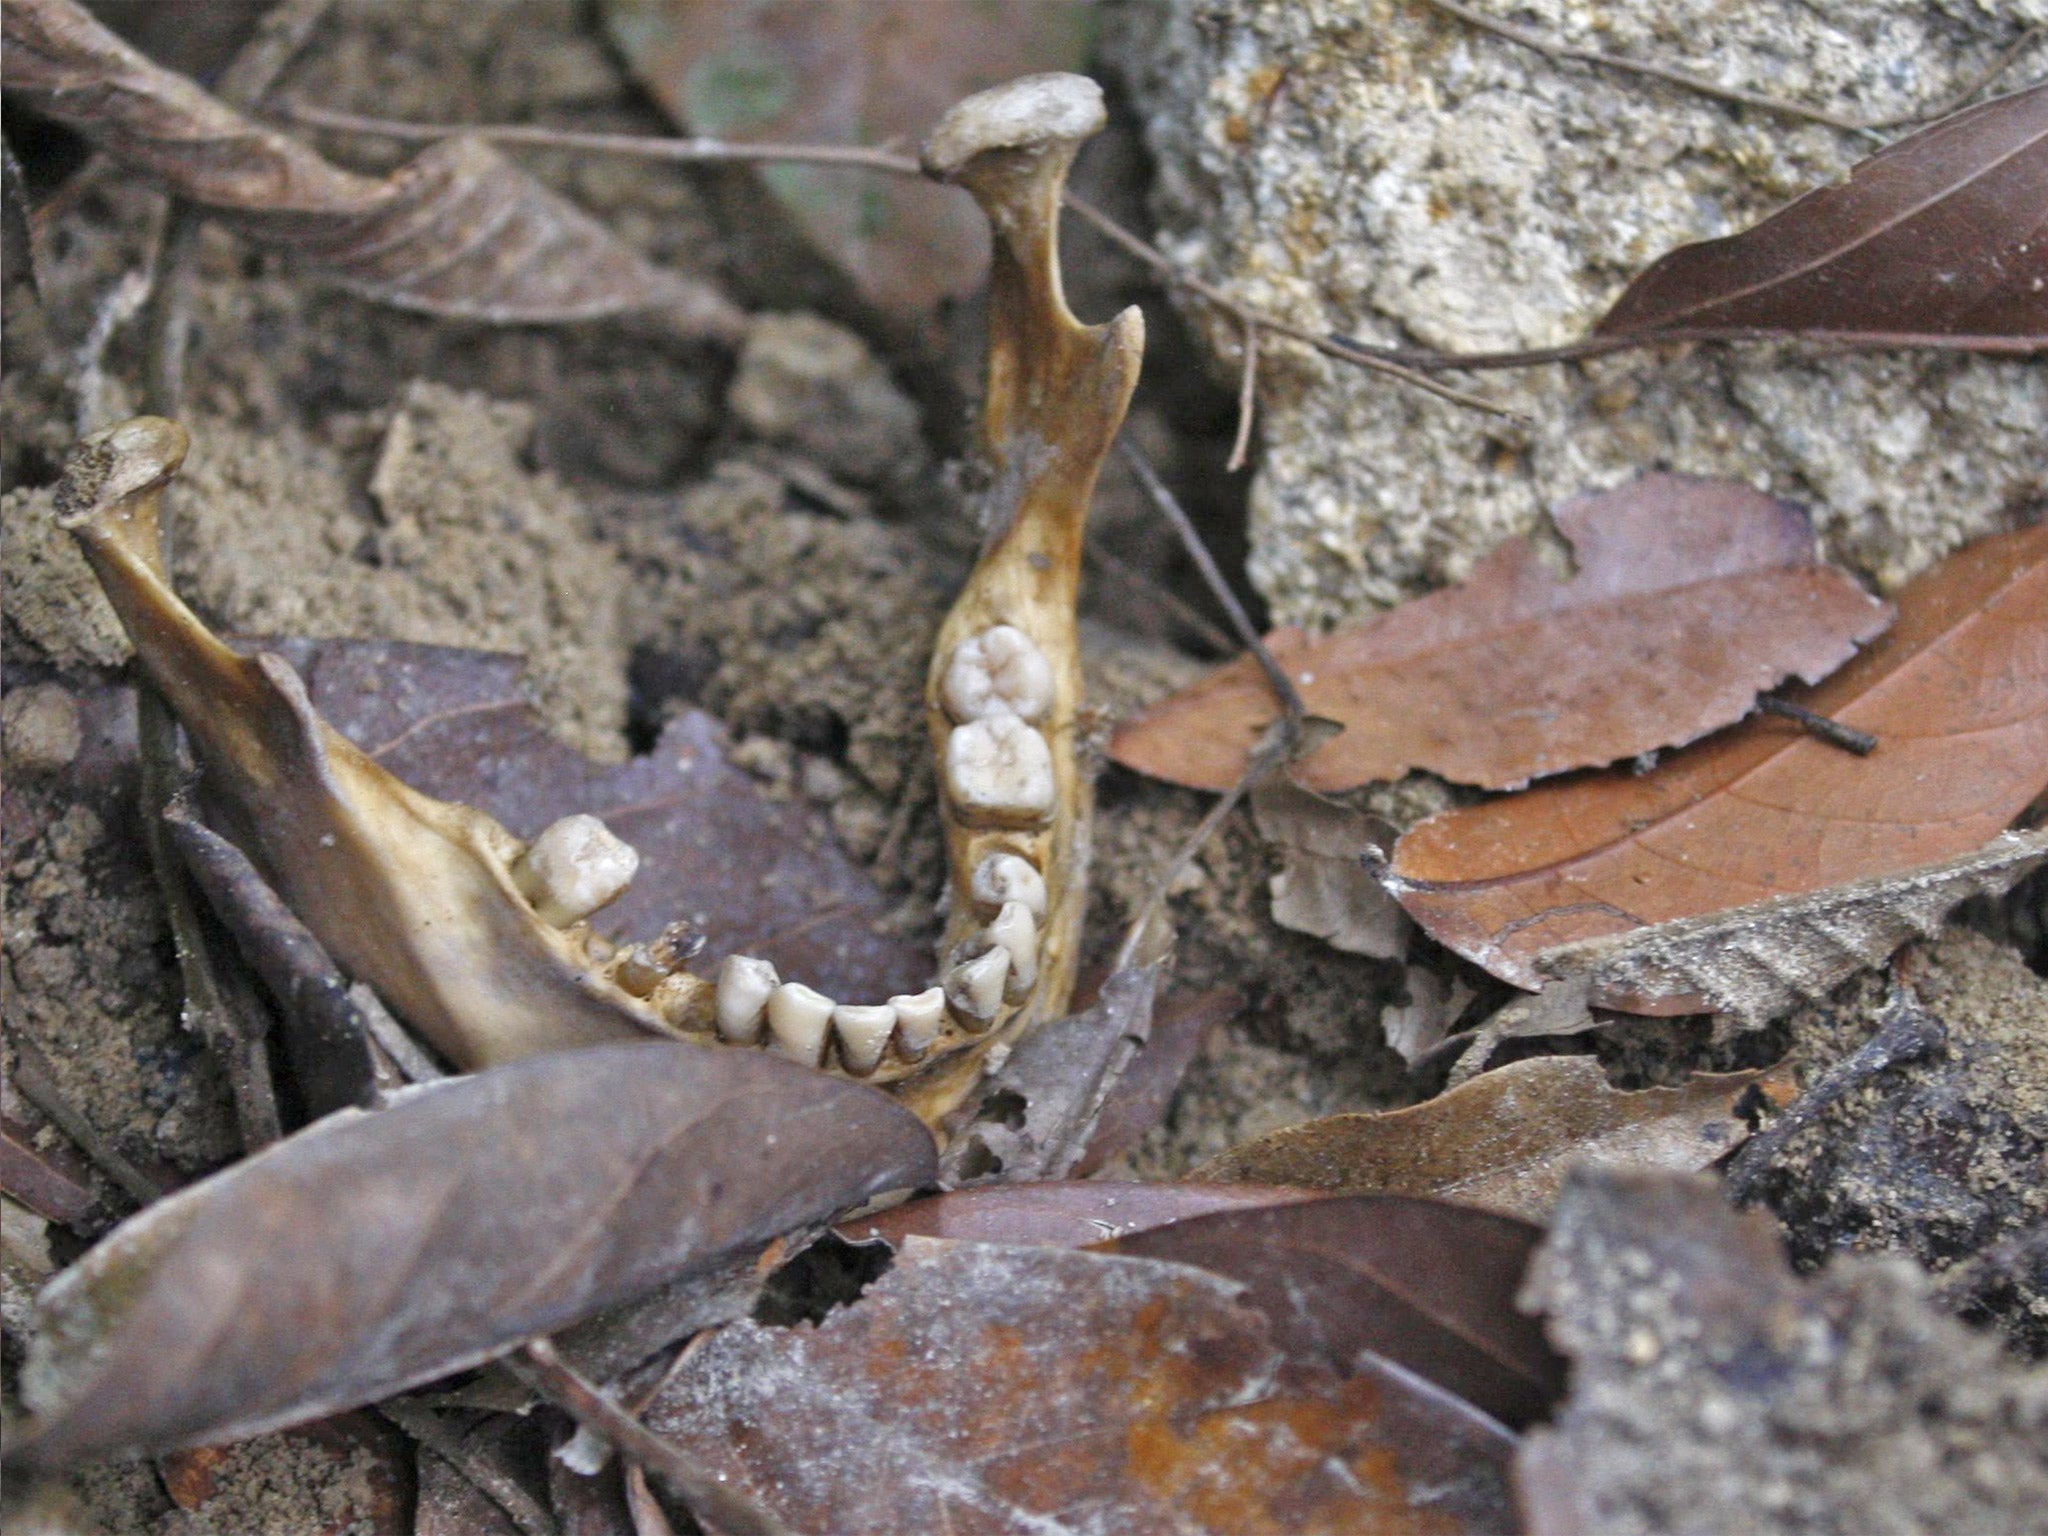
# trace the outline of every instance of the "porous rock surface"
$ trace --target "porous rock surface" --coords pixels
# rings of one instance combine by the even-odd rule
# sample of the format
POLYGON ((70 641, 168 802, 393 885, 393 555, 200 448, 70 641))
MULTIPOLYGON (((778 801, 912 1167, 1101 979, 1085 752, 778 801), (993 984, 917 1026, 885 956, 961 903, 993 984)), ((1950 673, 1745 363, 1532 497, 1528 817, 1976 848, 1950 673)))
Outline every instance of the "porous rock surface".
MULTIPOLYGON (((1414 0, 1121 0, 1108 37, 1159 166, 1154 198, 1163 247, 1195 273, 1301 325, 1381 343, 1463 350, 1542 348, 1583 336, 1638 271, 1676 245, 1736 233, 1874 152, 1873 138, 1705 97, 1674 85, 1545 57, 1414 0)), ((1259 379, 1263 454, 1253 494, 1251 575, 1282 622, 1332 622, 1463 575, 1474 559, 1562 498, 1655 468, 1737 477, 1809 506, 1829 552, 1891 589, 1966 539, 1996 528, 2043 489, 2048 373, 2039 363, 1920 352, 1845 354, 1781 344, 1671 348, 1513 372, 1450 376, 1532 419, 1526 431, 1269 337, 1259 379)), ((1650 0, 1622 7, 1583 0, 1482 0, 1486 12, 1567 44, 1666 63, 1730 85, 1868 120, 1924 108, 1967 86, 2028 24, 2048 20, 2048 0, 1760 0, 1650 0)), ((1235 372, 1241 342, 1236 322, 1194 302, 1220 367, 1235 372)), ((2003 82, 2014 87, 2040 73, 2036 56, 2003 82)))

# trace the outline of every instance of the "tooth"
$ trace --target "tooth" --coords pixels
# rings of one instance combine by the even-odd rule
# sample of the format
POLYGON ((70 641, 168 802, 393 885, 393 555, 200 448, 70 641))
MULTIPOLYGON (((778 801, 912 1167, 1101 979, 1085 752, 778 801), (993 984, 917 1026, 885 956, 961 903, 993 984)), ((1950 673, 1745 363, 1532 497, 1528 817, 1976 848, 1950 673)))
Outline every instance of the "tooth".
POLYGON ((1037 925, 1032 913, 1023 903, 1012 901, 1004 905, 987 930, 989 937, 1009 955, 1010 965, 1008 985, 1013 995, 1026 992, 1036 983, 1038 946, 1037 925))
POLYGON ((514 881, 544 922, 556 927, 567 927, 605 906, 627 888, 638 869, 639 857, 635 849, 619 839, 595 816, 579 814, 561 818, 542 831, 513 865, 514 881))
POLYGON ((716 995, 716 1020, 719 1037, 731 1043, 752 1044, 759 1038, 766 1003, 779 985, 779 976, 772 962, 734 954, 723 962, 718 976, 716 995))
POLYGON ((970 1029, 983 1029, 992 1021, 1001 1004, 1010 964, 1009 953, 999 946, 978 957, 956 965, 947 973, 944 989, 947 1001, 970 1029))
POLYGON ((1042 720, 1051 709, 1054 695, 1053 673, 1047 659, 1030 637, 1012 625, 999 624, 961 643, 953 652, 942 684, 942 700, 954 720, 963 722, 1008 713, 1029 721, 1042 720))
POLYGON ((863 1077, 875 1070, 896 1026, 897 1014, 894 1006, 885 1005, 840 1005, 833 1010, 830 1023, 839 1043, 841 1060, 849 1072, 863 1077))
POLYGON ((1035 917, 1044 917, 1047 906, 1047 890, 1043 875, 1026 859, 1011 852, 996 852, 984 858, 974 871, 971 882, 971 893, 975 901, 989 908, 998 909, 1012 901, 1023 903, 1035 917))
POLYGON ((1056 794, 1051 751, 1043 734, 1014 715, 997 715, 956 726, 948 737, 945 758, 945 783, 954 806, 970 821, 1007 824, 1042 822, 1054 809, 1056 794))
POLYGON ((945 991, 940 986, 918 994, 893 996, 888 1002, 896 1015, 900 1048, 906 1059, 915 1060, 923 1056, 938 1037, 944 1022, 945 991))
POLYGON ((670 974, 670 968, 660 963, 645 945, 636 944, 627 949, 614 970, 613 978, 621 988, 633 996, 646 998, 662 980, 670 974))
POLYGON ((832 999, 802 983, 790 982, 777 987, 768 999, 767 1011, 769 1030, 776 1048, 792 1059, 814 1067, 821 1064, 829 1026, 836 1006, 832 999))

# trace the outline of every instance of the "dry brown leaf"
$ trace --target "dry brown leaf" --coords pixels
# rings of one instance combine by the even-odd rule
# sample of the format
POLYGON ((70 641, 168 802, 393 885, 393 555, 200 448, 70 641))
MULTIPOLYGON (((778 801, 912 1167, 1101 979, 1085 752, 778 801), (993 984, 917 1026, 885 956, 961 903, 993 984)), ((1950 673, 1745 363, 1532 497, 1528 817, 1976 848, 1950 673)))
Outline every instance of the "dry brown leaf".
MULTIPOLYGON (((1088 5, 1084 0, 1034 0, 1027 6, 991 7, 979 0, 605 0, 607 27, 634 70, 671 115, 691 132, 738 141, 796 141, 865 146, 920 138, 960 97, 1012 76, 1080 67, 1087 55, 1088 5)), ((825 166, 781 164, 764 169, 762 179, 818 253, 844 270, 867 301, 898 321, 921 321, 943 300, 963 298, 983 280, 989 259, 986 225, 968 201, 940 186, 825 166)))
MULTIPOLYGON (((1268 636, 1268 648, 1293 677, 1310 713, 1341 721, 1347 729, 1290 770, 1299 785, 1330 793, 1424 768, 1461 783, 1505 789, 1569 769, 1605 764, 1692 740, 1744 716, 1760 693, 1793 676, 1818 682, 1885 626, 1889 611, 1844 573, 1817 560, 1812 530, 1802 510, 1736 482, 1651 473, 1615 490, 1573 498, 1556 508, 1552 519, 1577 556, 1576 573, 1562 577, 1531 538, 1512 539, 1481 561, 1467 581, 1318 640, 1291 628, 1268 636)), ((1270 687, 1251 658, 1242 658, 1118 728, 1110 753, 1127 767, 1193 787, 1222 791, 1239 780, 1253 744, 1278 713, 1270 687)))
POLYGON ((1903 139, 1854 167, 1848 180, 1810 193, 1762 223, 1733 236, 1678 248, 1641 273, 1595 330, 1597 335, 1721 336, 1777 332, 1838 337, 1880 345, 1945 345, 1995 351, 2020 351, 2048 346, 2048 83, 1964 110, 1903 139))
POLYGON ((1365 856, 1385 850, 1393 831, 1367 816, 1279 778, 1255 788, 1250 799, 1260 836, 1281 852, 1282 870, 1271 879, 1272 916, 1279 925, 1315 936, 1341 950, 1384 959, 1399 959, 1406 953, 1413 926, 1375 879, 1365 856))
POLYGON ((823 1220, 882 1191, 929 1183, 935 1172, 932 1140, 912 1114, 876 1091, 761 1054, 656 1041, 549 1055, 411 1091, 384 1111, 339 1113, 151 1206, 116 1230, 40 1294, 22 1395, 37 1417, 6 1445, 7 1465, 39 1467, 235 1438, 320 1417, 468 1366, 692 1272, 713 1270, 793 1229, 823 1220))
POLYGON ((1293 1355, 1232 1282, 1188 1266, 1089 1252, 910 1239, 885 1276, 813 1328, 739 1323, 692 1346, 651 1407, 647 1421, 742 1497, 761 1502, 793 1529, 848 1536, 938 1530, 960 1536, 1082 1530, 1129 1536, 1288 1533, 1500 1533, 1515 1524, 1502 1470, 1514 1437, 1464 1404, 1367 1356, 1349 1378, 1293 1355))
POLYGON ((1578 1161, 1694 1170, 1707 1166, 1747 1138, 1748 1128, 1733 1108, 1753 1088, 1788 1101, 1793 1087, 1783 1070, 1696 1075, 1679 1087, 1625 1091, 1612 1088, 1597 1060, 1584 1056, 1530 1058, 1489 1071, 1434 1099, 1398 1111, 1347 1113, 1284 1128, 1228 1151, 1193 1172, 1191 1179, 1292 1185, 1342 1193, 1397 1193, 1443 1197, 1540 1222, 1546 1219, 1568 1165, 1578 1161))
MULTIPOLYGON (((1852 905, 1811 913, 1798 944, 1819 963, 1839 976, 1882 959, 1912 928, 1904 917, 1884 917, 1889 876, 1950 902, 1972 893, 1942 872, 1955 859, 1989 882, 2024 872, 2025 847, 1987 848, 2048 783, 2048 524, 1975 542, 1901 592, 1897 625, 1800 703, 1879 739, 1870 757, 1853 756, 1777 719, 1750 720, 1641 774, 1597 773, 1425 820, 1396 845, 1388 885, 1430 935, 1507 981, 1535 991, 1555 950, 1685 919, 1751 923, 1731 910, 1876 881, 1848 894, 1852 905)), ((1662 1013, 1698 1011, 1731 985, 1694 985, 1679 968, 1660 980, 1646 972, 1593 990, 1595 1004, 1662 1013)), ((1782 927, 1739 963, 1769 977, 1789 936, 1782 927)), ((1708 959, 1727 936, 1714 933, 1703 948, 1708 959)))
POLYGON ((1541 1229, 1527 1222, 1437 1200, 1369 1195, 1283 1203, 1193 1217, 1101 1244, 1103 1251, 1196 1265, 1245 1284, 1248 1301, 1268 1314, 1276 1339, 1294 1360, 1313 1359, 1344 1376, 1364 1353, 1392 1362, 1518 1429, 1544 1415, 1563 1393, 1563 1363, 1546 1345, 1539 1327, 1513 1305, 1541 1229))
POLYGON ((1082 1248, 1195 1216, 1314 1197, 1313 1192, 1256 1185, 1200 1185, 1097 1179, 1078 1179, 986 1186, 944 1193, 842 1223, 836 1231, 849 1242, 884 1241, 898 1248, 911 1236, 1082 1248))
POLYGON ((294 140, 253 121, 129 47, 72 0, 8 0, 0 74, 11 99, 70 126, 117 159, 154 174, 174 191, 258 243, 293 255, 309 272, 394 306, 503 323, 573 320, 657 307, 703 333, 734 339, 744 330, 744 317, 709 286, 649 264, 602 225, 477 139, 452 139, 436 144, 381 181, 342 170, 294 140))

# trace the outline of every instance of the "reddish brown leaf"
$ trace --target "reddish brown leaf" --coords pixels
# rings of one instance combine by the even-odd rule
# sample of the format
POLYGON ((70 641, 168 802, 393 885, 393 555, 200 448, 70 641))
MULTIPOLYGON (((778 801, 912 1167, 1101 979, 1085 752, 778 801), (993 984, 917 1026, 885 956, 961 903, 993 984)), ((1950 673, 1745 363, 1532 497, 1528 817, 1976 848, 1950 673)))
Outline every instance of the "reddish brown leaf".
MULTIPOLYGON (((959 98, 1013 76, 1080 67, 1087 53, 1088 5, 1077 0, 1036 0, 1024 7, 991 7, 976 0, 606 0, 608 29, 649 91, 690 131, 738 141, 803 141, 845 145, 915 143, 959 98)), ((848 273, 864 298, 898 320, 919 321, 944 299, 963 297, 981 282, 988 263, 986 225, 969 200, 946 188, 903 177, 879 177, 830 166, 783 164, 765 170, 763 179, 819 253, 848 273)))
POLYGON ((838 1235, 852 1242, 881 1240, 899 1248, 910 1236, 1080 1248, 1197 1216, 1315 1197, 1311 1192, 1238 1182, 1234 1185, 1199 1185, 1080 1179, 979 1187, 936 1195, 841 1224, 838 1235))
MULTIPOLYGON (((1738 483, 1653 473, 1612 491, 1574 498, 1556 508, 1553 521, 1577 554, 1577 571, 1562 578, 1530 538, 1511 539, 1482 561, 1463 585, 1419 599, 1317 641, 1296 628, 1277 631, 1267 645, 1295 679, 1308 709, 1348 727, 1292 770, 1298 784, 1331 792, 1425 768, 1457 781, 1496 789, 1693 740, 1746 714, 1758 694, 1792 675, 1818 682, 1886 624, 1888 611, 1844 573, 1817 561, 1812 531, 1802 511, 1738 483)), ((1118 728, 1111 754, 1128 767, 1197 788, 1225 790, 1241 778, 1252 745, 1277 714, 1270 687, 1252 660, 1244 657, 1118 728)))
POLYGON ((1714 1162, 1749 1135, 1733 1107, 1753 1087, 1789 1099, 1790 1082, 1779 1073, 1700 1074, 1679 1086, 1630 1092, 1612 1088, 1598 1062, 1589 1056, 1531 1058, 1489 1071, 1436 1098, 1401 1110, 1338 1115, 1287 1127, 1233 1149, 1196 1170, 1194 1178, 1299 1186, 1336 1192, 1434 1195, 1541 1222, 1546 1218, 1567 1167, 1581 1160, 1695 1170, 1714 1162))
POLYGON ((2048 346, 2048 83, 1970 108, 1911 135, 1856 166, 1847 181, 1813 191, 1769 219, 1737 235, 1678 248, 1656 262, 1633 282, 1596 329, 1596 334, 1700 336, 1779 332, 1834 336, 1879 344, 1936 344, 2011 352, 2048 346))
MULTIPOLYGON (((1982 849, 2048 784, 2048 524, 1976 542, 1906 588, 1895 628, 1800 702, 1880 739, 1872 756, 1854 757, 1774 718, 1749 721, 1642 774, 1601 773, 1437 816, 1416 827, 1396 848, 1389 881, 1405 908, 1435 937, 1502 978, 1532 990, 1542 985, 1541 961, 1563 946, 1923 868, 1982 849)), ((1697 989, 1675 984, 1661 993, 1639 979, 1625 988, 1594 988, 1595 1003, 1661 1013, 1694 1011, 1703 1004, 1697 989)), ((1834 943, 1849 968, 1877 961, 1846 928, 1834 943)), ((1829 940, 1826 920, 1809 945, 1829 940)))
POLYGON ((1362 1350, 1391 1361, 1517 1428, 1543 1415, 1562 1393, 1563 1369, 1535 1322, 1517 1312, 1513 1301, 1541 1229, 1522 1220, 1438 1201, 1391 1196, 1352 1196, 1279 1204, 1191 1218, 1104 1243, 1104 1251, 1196 1265, 1246 1284, 1248 1301, 1265 1311, 1290 1359, 1316 1359, 1340 1375, 1352 1370, 1362 1350))
POLYGON ((725 761, 725 732, 715 718, 692 709, 671 721, 651 751, 620 765, 595 764, 548 732, 523 699, 518 657, 441 647, 368 641, 264 642, 297 668, 320 715, 400 778, 427 795, 477 805, 521 837, 531 837, 561 815, 594 813, 641 854, 641 870, 623 896, 592 919, 598 930, 619 941, 651 941, 671 921, 692 921, 708 936, 700 972, 735 950, 763 957, 834 996, 885 996, 926 986, 933 962, 925 944, 877 931, 896 905, 840 847, 827 822, 805 807, 769 801, 751 778, 725 761))
POLYGON ((69 125, 119 160, 150 172, 182 195, 263 245, 286 250, 320 275, 388 304, 435 313, 503 322, 570 320, 655 307, 667 308, 710 333, 733 337, 744 329, 744 318, 716 292, 693 280, 651 266, 604 227, 479 140, 453 139, 435 145, 381 181, 339 169, 294 140, 254 122, 128 46, 70 0, 10 0, 5 10, 4 84, 11 97, 69 125))
POLYGON ((733 1258, 881 1192, 928 1182, 936 1172, 930 1135, 910 1113, 876 1091, 764 1055, 653 1041, 546 1055, 413 1091, 381 1112, 341 1112, 148 1208, 119 1228, 41 1293, 23 1394, 38 1417, 6 1446, 9 1465, 55 1466, 83 1459, 228 1439, 305 1421, 483 1361, 514 1345, 733 1258))
POLYGON ((1153 1533, 1497 1533, 1515 1526, 1501 1471, 1514 1437, 1428 1385, 1370 1360, 1347 1379, 1288 1354, 1231 1282, 1183 1265, 1095 1253, 910 1239, 887 1275, 813 1328, 737 1324, 694 1345, 649 1410, 649 1425, 794 1529, 853 1535, 943 1530, 961 1536, 1071 1530, 1153 1533))
POLYGON ((1214 988, 1201 993, 1171 992, 1156 1006, 1149 1034, 1142 1048, 1107 1094, 1082 1156, 1071 1171, 1074 1178, 1087 1178, 1111 1160, 1134 1147, 1162 1121, 1185 1074, 1209 1036, 1244 1009, 1244 996, 1230 988, 1214 988))
POLYGON ((98 1201, 85 1178, 37 1150, 27 1129, 0 1115, 0 1191, 52 1222, 73 1223, 90 1212, 98 1201))

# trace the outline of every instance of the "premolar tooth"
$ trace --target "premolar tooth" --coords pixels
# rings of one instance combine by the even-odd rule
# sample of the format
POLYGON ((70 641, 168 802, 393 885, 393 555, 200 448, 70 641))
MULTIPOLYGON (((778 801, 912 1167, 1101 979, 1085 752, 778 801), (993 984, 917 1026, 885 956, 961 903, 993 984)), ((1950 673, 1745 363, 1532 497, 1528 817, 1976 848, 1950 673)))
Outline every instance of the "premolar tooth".
POLYGON ((956 964, 947 974, 944 985, 946 1000, 971 1028, 986 1028, 1000 1008, 1010 967, 1010 955, 998 945, 979 957, 956 964))
POLYGON ((635 997, 646 998, 670 972, 669 968, 658 961, 645 945, 636 944, 630 947, 620 959, 613 973, 613 978, 622 989, 635 997))
POLYGON ((933 987, 919 994, 894 996, 888 1001, 896 1016, 900 1049, 906 1059, 915 1060, 923 1056, 937 1039, 944 1022, 945 991, 940 987, 933 987))
POLYGON ((887 1047, 897 1022, 897 1011, 892 1005, 840 1005, 833 1010, 830 1023, 839 1043, 841 1061, 849 1072, 862 1077, 874 1071, 887 1047))
POLYGON ((733 1043, 750 1044, 759 1039, 766 1005, 779 984, 779 975, 771 962, 753 957, 732 955, 723 962, 718 976, 716 994, 716 1022, 720 1038, 733 1043))
POLYGON ((1041 732, 1014 715, 1004 714, 967 722, 950 731, 945 752, 945 777, 949 795, 957 809, 970 821, 1008 824, 1041 822, 1052 813, 1057 796, 1050 747, 1041 732))
POLYGON ((828 1031, 836 1005, 831 998, 801 983, 789 982, 777 987, 767 1000, 767 1014, 769 1030, 776 1048, 792 1059, 814 1067, 821 1064, 828 1031))
POLYGON ((513 880, 544 922, 556 927, 568 927, 611 902, 630 884, 640 864, 637 851, 611 833, 596 816, 577 813, 554 822, 537 836, 513 865, 513 880))
POLYGON ((1005 904, 987 929, 989 937, 1009 955, 1010 964, 1008 985, 1013 994, 1025 993, 1035 984, 1037 977, 1038 938, 1036 921, 1032 913, 1022 902, 1012 901, 1005 904))
POLYGON ((1041 721, 1051 709, 1054 697, 1054 677, 1049 662, 1034 641, 1019 628, 1000 623, 961 643, 953 652, 942 685, 942 700, 950 716, 961 722, 1009 713, 1028 721, 1041 721))
POLYGON ((1043 875, 1026 859, 1012 852, 996 852, 985 857, 976 868, 971 879, 971 893, 975 901, 991 909, 999 909, 1011 901, 1022 903, 1035 917, 1042 918, 1047 910, 1047 890, 1043 875))

